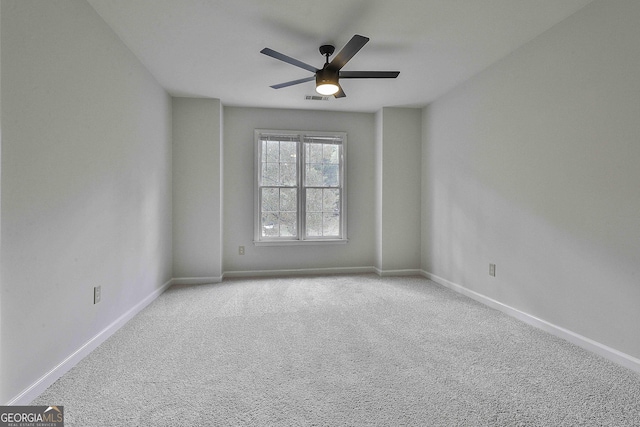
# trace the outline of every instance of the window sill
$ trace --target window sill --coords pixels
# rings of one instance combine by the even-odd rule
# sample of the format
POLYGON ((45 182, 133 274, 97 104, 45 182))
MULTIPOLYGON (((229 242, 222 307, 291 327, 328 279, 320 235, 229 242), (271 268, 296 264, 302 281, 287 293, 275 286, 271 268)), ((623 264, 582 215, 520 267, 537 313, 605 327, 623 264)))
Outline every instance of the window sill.
POLYGON ((255 246, 296 246, 319 245, 326 245, 347 244, 349 239, 319 239, 317 240, 283 240, 261 241, 255 241, 253 242, 255 246))

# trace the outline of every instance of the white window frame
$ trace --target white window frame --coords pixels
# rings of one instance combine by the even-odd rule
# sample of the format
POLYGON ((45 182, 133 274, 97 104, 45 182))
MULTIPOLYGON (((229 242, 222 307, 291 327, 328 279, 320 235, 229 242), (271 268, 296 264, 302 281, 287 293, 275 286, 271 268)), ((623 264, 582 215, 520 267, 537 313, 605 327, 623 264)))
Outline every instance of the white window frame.
POLYGON ((347 182, 346 175, 347 145, 347 132, 298 131, 263 129, 254 129, 254 244, 258 246, 303 245, 332 244, 343 244, 348 242, 347 235, 347 182), (263 237, 261 231, 261 184, 260 186, 262 164, 261 159, 261 142, 264 136, 284 136, 297 139, 297 186, 298 191, 297 204, 297 235, 289 237, 263 237), (340 138, 342 147, 339 170, 340 182, 340 220, 338 237, 306 236, 306 199, 305 174, 305 155, 304 145, 305 137, 312 138, 340 138))

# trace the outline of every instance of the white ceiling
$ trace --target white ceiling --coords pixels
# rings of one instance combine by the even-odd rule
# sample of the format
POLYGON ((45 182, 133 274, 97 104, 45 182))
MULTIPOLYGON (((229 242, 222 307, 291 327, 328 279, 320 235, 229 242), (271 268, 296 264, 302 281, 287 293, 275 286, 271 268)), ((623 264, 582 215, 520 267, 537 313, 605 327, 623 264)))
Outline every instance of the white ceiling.
POLYGON ((583 7, 593 0, 273 0, 87 0, 171 95, 219 98, 224 105, 373 112, 384 106, 423 106, 516 49, 583 7), (317 48, 323 44, 335 44, 337 53, 354 34, 362 34, 372 40, 345 66, 343 70, 400 70, 398 79, 370 80, 351 79, 340 81, 347 98, 324 101, 304 100, 305 95, 316 95, 314 82, 274 90, 270 85, 311 76, 309 72, 259 53, 262 48, 268 47, 319 68, 325 63, 317 48))

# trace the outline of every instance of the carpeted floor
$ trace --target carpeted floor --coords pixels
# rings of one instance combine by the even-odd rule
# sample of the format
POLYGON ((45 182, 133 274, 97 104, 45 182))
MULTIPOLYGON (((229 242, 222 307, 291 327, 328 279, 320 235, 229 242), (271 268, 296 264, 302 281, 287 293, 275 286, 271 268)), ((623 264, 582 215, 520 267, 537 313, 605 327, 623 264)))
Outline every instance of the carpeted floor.
POLYGON ((421 278, 380 278, 371 274, 304 278, 226 280, 221 284, 172 287, 35 400, 33 405, 64 405, 66 426, 406 426, 640 426, 640 376, 579 348, 421 278))

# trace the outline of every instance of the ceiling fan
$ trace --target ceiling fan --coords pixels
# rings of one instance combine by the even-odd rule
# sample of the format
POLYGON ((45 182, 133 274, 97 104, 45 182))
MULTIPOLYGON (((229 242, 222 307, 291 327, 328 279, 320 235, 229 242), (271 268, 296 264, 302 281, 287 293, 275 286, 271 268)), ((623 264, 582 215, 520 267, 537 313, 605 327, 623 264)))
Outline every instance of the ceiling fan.
POLYGON ((266 55, 312 72, 314 76, 269 86, 275 89, 278 89, 315 80, 316 80, 316 91, 323 95, 334 95, 337 99, 346 96, 339 83, 339 79, 366 78, 395 78, 399 75, 399 71, 340 71, 346 64, 370 39, 360 35, 354 35, 351 39, 335 57, 329 63, 329 58, 334 52, 336 48, 332 45, 322 45, 319 49, 320 53, 326 57, 326 61, 322 69, 318 69, 310 65, 268 48, 264 48, 260 52, 266 55))

